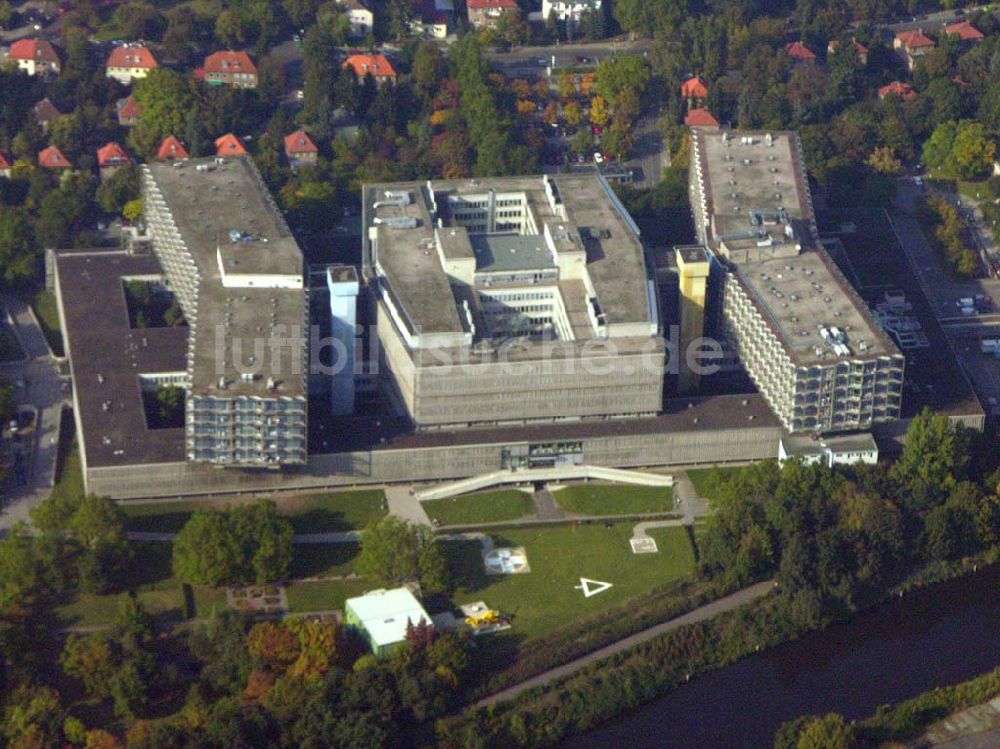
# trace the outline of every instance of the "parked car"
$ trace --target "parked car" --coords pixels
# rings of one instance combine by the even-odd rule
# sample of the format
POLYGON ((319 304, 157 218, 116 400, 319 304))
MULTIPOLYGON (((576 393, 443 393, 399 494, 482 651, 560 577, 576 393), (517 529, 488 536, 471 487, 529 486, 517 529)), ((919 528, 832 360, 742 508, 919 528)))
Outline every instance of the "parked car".
POLYGON ((587 64, 592 62, 592 59, 589 57, 581 55, 575 56, 575 62, 578 64, 587 64))
POLYGON ((604 159, 603 155, 599 152, 594 152, 593 157, 595 163, 599 165, 604 163, 604 159))

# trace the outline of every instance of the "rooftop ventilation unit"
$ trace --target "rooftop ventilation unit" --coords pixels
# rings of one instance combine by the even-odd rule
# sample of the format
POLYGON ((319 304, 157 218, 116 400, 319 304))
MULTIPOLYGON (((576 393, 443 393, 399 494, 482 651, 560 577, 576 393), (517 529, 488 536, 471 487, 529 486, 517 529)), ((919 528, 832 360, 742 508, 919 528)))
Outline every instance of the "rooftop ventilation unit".
POLYGON ((393 229, 407 229, 416 228, 417 224, 417 218, 408 216, 401 216, 397 217, 383 218, 377 217, 373 219, 373 223, 377 225, 384 225, 388 228, 393 229))

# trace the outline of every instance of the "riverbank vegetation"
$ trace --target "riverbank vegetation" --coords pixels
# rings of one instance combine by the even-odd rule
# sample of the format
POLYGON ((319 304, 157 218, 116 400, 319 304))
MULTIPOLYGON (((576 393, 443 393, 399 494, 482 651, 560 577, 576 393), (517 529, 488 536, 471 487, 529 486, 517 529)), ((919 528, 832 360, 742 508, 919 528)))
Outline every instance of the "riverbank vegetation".
POLYGON ((700 547, 701 576, 726 589, 773 576, 779 583, 779 592, 752 606, 700 624, 684 627, 577 673, 486 710, 470 710, 461 717, 439 723, 441 744, 450 747, 552 746, 571 734, 584 731, 683 683, 692 674, 725 665, 745 655, 831 623, 879 601, 905 581, 928 567, 941 571, 968 554, 987 553, 1000 542, 1000 499, 997 495, 996 466, 987 438, 955 428, 945 417, 924 413, 913 420, 903 452, 893 464, 842 470, 816 465, 760 463, 720 478, 712 497, 716 511, 709 519, 700 547))
POLYGON ((1000 695, 1000 667, 975 678, 955 685, 942 686, 905 701, 879 707, 875 714, 867 719, 850 724, 841 716, 835 713, 824 716, 803 716, 782 725, 775 736, 774 749, 797 749, 802 746, 827 747, 831 749, 850 749, 881 746, 889 742, 900 742, 914 738, 933 724, 956 712, 984 703, 1000 695), (808 739, 817 743, 805 743, 808 739))

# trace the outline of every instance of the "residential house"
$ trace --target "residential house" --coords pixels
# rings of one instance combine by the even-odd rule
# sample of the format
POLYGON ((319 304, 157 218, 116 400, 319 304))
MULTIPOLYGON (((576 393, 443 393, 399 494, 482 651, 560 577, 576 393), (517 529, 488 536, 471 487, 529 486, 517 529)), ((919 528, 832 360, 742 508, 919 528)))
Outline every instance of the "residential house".
POLYGON ((936 47, 935 42, 924 34, 920 28, 915 30, 899 32, 894 38, 893 47, 902 56, 911 72, 914 68, 917 60, 927 54, 936 47))
POLYGON ((396 72, 387 58, 381 54, 355 54, 348 57, 343 64, 343 68, 352 70, 361 82, 367 74, 374 78, 375 83, 380 86, 386 83, 394 84, 396 80, 396 72))
POLYGON ((38 75, 57 75, 60 71, 60 58, 50 41, 28 38, 14 41, 9 48, 7 59, 16 63, 17 67, 31 76, 38 75))
POLYGON ((443 40, 447 38, 449 32, 454 11, 454 5, 452 0, 413 0, 411 7, 413 19, 410 24, 411 33, 432 39, 443 40))
POLYGON ((219 86, 224 85, 241 88, 256 88, 258 81, 257 68, 247 53, 242 51, 218 51, 206 57, 202 68, 205 82, 209 85, 219 86))
POLYGON ((72 165, 58 147, 50 146, 38 153, 38 163, 39 167, 43 168, 63 170, 66 169, 72 169, 72 165))
POLYGON ((546 20, 554 15, 555 19, 575 27, 579 27, 583 14, 589 11, 598 12, 602 7, 602 0, 542 0, 542 18, 546 20))
MULTIPOLYGON (((862 66, 867 65, 868 55, 868 48, 856 40, 852 39, 852 45, 862 66)), ((839 40, 834 39, 829 42, 827 49, 827 54, 828 58, 833 55, 840 44, 839 40)))
POLYGON ((360 0, 340 0, 339 5, 346 13, 349 24, 349 35, 354 38, 362 38, 373 32, 374 16, 371 10, 366 7, 360 0))
POLYGON ((703 105, 704 101, 708 95, 708 89, 704 82, 700 76, 694 76, 684 81, 681 86, 681 96, 687 103, 688 108, 691 109, 703 105))
POLYGON ((803 44, 800 42, 796 41, 790 43, 785 46, 785 51, 792 60, 794 64, 814 64, 817 56, 803 44))
POLYGON ((31 110, 31 115, 45 132, 51 122, 62 114, 48 98, 44 98, 33 106, 31 110))
POLYGON ((121 145, 115 142, 110 142, 101 147, 97 152, 97 159, 100 176, 102 180, 107 179, 120 169, 125 166, 131 163, 131 160, 121 145))
POLYGON ((887 96, 895 96, 902 100, 907 101, 916 97, 916 92, 911 84, 907 82, 894 81, 878 89, 878 94, 880 101, 887 96))
POLYGON ((0 153, 0 176, 7 178, 10 178, 11 174, 11 167, 10 163, 6 158, 3 153, 0 153))
POLYGON ((983 33, 965 19, 961 21, 945 26, 944 33, 950 36, 956 36, 960 42, 967 44, 976 44, 980 42, 985 38, 983 33))
POLYGON ((159 63, 148 48, 139 44, 125 44, 114 48, 109 56, 106 66, 106 76, 117 80, 125 85, 129 85, 133 79, 145 78, 151 70, 159 67, 159 63))
POLYGON ((318 148, 303 128, 284 137, 284 151, 290 167, 294 169, 302 166, 315 164, 318 156, 318 148))
POLYGON ((518 10, 517 0, 467 0, 466 4, 469 24, 475 29, 495 28, 498 20, 504 12, 518 10))
POLYGON ((685 115, 684 122, 685 126, 692 128, 706 128, 717 129, 720 124, 708 110, 701 108, 696 108, 691 110, 685 115))
POLYGON ((228 133, 215 140, 216 153, 217 157, 236 156, 247 154, 247 150, 239 139, 233 133, 228 133))
POLYGON ((120 126, 127 127, 131 127, 138 123, 141 116, 142 110, 134 96, 130 94, 128 97, 118 100, 116 107, 116 114, 120 126))

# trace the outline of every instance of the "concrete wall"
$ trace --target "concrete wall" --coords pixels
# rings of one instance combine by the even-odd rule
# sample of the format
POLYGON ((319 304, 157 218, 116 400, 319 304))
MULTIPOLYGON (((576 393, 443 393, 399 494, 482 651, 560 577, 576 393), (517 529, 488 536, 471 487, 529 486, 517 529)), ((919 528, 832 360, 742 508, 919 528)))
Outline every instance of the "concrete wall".
MULTIPOLYGON (((300 490, 382 483, 436 481, 462 478, 501 469, 503 449, 526 442, 515 442, 411 449, 390 449, 310 456, 307 467, 283 472, 226 470, 198 464, 175 463, 87 469, 87 491, 120 499, 235 492, 264 492, 278 490, 300 490)), ((583 461, 591 465, 622 468, 750 461, 777 457, 781 431, 778 426, 584 438, 583 461)))

